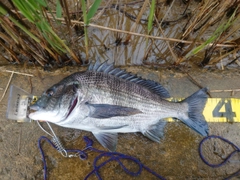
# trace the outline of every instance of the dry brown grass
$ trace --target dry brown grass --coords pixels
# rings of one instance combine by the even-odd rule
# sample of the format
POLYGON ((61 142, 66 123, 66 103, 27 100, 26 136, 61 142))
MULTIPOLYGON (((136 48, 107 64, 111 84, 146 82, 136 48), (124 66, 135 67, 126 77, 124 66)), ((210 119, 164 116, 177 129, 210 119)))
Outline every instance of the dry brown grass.
MULTIPOLYGON (((127 48, 132 46, 133 54, 138 52, 138 44, 143 43, 145 44, 143 48, 145 52, 144 56, 141 56, 138 62, 152 63, 156 65, 159 63, 159 59, 163 59, 163 64, 164 62, 171 65, 179 65, 193 62, 202 66, 209 66, 214 67, 222 61, 221 68, 230 65, 238 66, 240 43, 239 39, 240 35, 239 31, 240 27, 239 18, 239 0, 229 1, 213 1, 209 0, 201 1, 190 0, 186 5, 183 1, 160 1, 156 4, 155 17, 153 23, 154 27, 150 34, 147 31, 147 18, 149 14, 150 1, 137 1, 129 2, 119 1, 116 5, 114 0, 103 1, 95 16, 91 20, 88 29, 100 31, 100 34, 108 33, 109 37, 97 37, 90 33, 88 49, 89 47, 89 52, 85 53, 82 33, 84 24, 82 16, 81 5, 78 1, 71 1, 61 0, 63 18, 56 18, 55 3, 49 3, 50 9, 44 9, 44 14, 51 25, 53 30, 63 39, 65 43, 71 51, 61 52, 54 50, 39 32, 34 24, 29 23, 13 5, 4 6, 1 2, 0 5, 8 9, 9 15, 17 20, 35 36, 40 41, 38 42, 32 38, 20 28, 5 14, 0 15, 0 44, 4 53, 1 54, 2 58, 11 63, 24 63, 29 64, 33 63, 45 67, 57 67, 65 65, 82 64, 88 57, 95 60, 97 54, 104 58, 107 56, 104 54, 108 50, 112 51, 120 45, 127 48), (215 30, 228 22, 229 18, 233 18, 228 27, 222 31, 211 41, 206 43, 214 34, 215 30), (201 50, 195 53, 191 50, 205 43, 201 50), (165 43, 169 53, 162 54, 162 49, 165 43), (171 32, 176 26, 181 27, 181 31, 171 32), (159 57, 154 61, 148 61, 153 57, 159 57), (112 33, 116 39, 109 39, 112 33), (175 12, 177 8, 180 12, 175 12), (174 18, 177 13, 178 17, 174 18)), ((87 8, 91 7, 93 1, 88 0, 87 3, 87 8)), ((129 62, 129 54, 126 60, 119 59, 119 61, 129 62)), ((123 49, 120 53, 127 54, 123 49)), ((135 61, 130 59, 130 63, 135 61)), ((116 56, 121 58, 121 55, 116 56)))

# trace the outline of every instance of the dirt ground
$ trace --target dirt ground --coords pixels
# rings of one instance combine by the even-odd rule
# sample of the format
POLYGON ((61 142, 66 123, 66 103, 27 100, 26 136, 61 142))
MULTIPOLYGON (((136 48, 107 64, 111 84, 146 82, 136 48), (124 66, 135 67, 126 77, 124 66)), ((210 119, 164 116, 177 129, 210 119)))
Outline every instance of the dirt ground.
MULTIPOLYGON (((178 121, 167 125, 165 129, 165 139, 159 144, 151 141, 140 134, 120 134, 117 151, 137 158, 143 163, 167 179, 171 180, 180 179, 222 179, 239 170, 240 157, 237 153, 225 166, 218 168, 211 168, 204 164, 200 158, 198 152, 198 146, 202 137, 191 130, 178 121)), ((43 179, 43 169, 41 157, 37 146, 37 142, 40 136, 49 136, 41 130, 35 122, 27 123, 20 123, 6 119, 7 102, 9 90, 6 95, 0 103, 0 175, 0 179, 5 180, 28 180, 43 179)), ((29 92, 35 95, 40 95, 44 90, 64 77, 72 73, 80 70, 81 68, 66 67, 50 72, 45 72, 39 68, 38 70, 31 68, 24 71, 22 67, 12 66, 2 66, 0 74, 0 92, 2 95, 11 74, 3 70, 11 70, 28 73, 35 75, 31 79, 31 84, 28 77, 15 74, 12 79, 11 83, 29 92)), ((91 151, 87 160, 81 160, 78 158, 65 158, 49 145, 43 142, 43 147, 47 161, 49 174, 49 180, 74 180, 83 179, 92 169, 93 160, 98 154, 91 151)), ((169 91, 173 97, 187 97, 199 88, 191 82, 186 74, 177 70, 156 70, 143 67, 126 67, 128 71, 134 72, 146 78, 152 79, 161 82, 169 91)), ((209 87, 210 90, 223 89, 239 89, 240 81, 240 70, 227 70, 223 71, 217 70, 191 70, 190 68, 189 73, 200 85, 209 87)), ((82 137, 86 135, 93 139, 95 148, 104 150, 91 133, 77 130, 64 128, 52 125, 53 129, 62 142, 65 147, 69 149, 83 149, 85 145, 82 137)), ((209 123, 210 129, 210 134, 219 135, 232 141, 240 147, 239 134, 240 123, 209 123)), ((117 163, 110 163, 100 170, 101 175, 103 179, 157 179, 144 169, 140 176, 132 177, 126 174, 117 163)), ((219 141, 209 141, 204 149, 204 154, 211 159, 213 163, 219 162, 219 157, 224 158, 234 148, 219 141)), ((240 98, 240 92, 232 94, 228 92, 226 93, 211 93, 212 97, 229 97, 240 98)), ((124 161, 124 163, 134 169, 136 169, 132 162, 124 161)), ((97 179, 94 175, 89 179, 97 179)))

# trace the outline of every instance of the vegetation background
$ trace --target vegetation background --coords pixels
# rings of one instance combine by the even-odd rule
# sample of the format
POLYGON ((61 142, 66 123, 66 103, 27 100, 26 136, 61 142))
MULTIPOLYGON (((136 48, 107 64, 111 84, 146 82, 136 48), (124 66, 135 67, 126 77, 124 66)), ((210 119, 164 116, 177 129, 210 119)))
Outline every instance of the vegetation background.
POLYGON ((118 65, 138 65, 142 64, 160 67, 166 67, 182 65, 187 66, 194 64, 203 67, 215 67, 223 69, 226 67, 240 67, 239 57, 240 39, 239 0, 228 1, 218 0, 141 0, 137 1, 91 0, 24 0, 20 1, 16 0, 11 0, 0 2, 0 55, 1 57, 0 64, 5 64, 10 63, 14 64, 39 65, 45 68, 53 68, 76 64, 81 65, 87 64, 97 58, 114 60, 118 65))

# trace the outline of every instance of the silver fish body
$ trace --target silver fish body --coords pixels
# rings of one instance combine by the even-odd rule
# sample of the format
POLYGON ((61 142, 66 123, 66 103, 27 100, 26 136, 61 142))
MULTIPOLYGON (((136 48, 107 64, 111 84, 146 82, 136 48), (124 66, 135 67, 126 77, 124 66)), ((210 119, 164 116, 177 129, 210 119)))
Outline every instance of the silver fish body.
POLYGON ((95 62, 97 63, 90 66, 87 71, 75 73, 67 77, 47 90, 36 103, 30 108, 37 110, 28 116, 34 120, 43 120, 51 122, 64 127, 75 128, 92 132, 99 142, 105 147, 112 151, 116 150, 117 138, 117 133, 123 133, 140 132, 152 140, 158 142, 163 136, 163 132, 166 122, 163 118, 172 117, 177 118, 194 130, 204 136, 208 135, 208 126, 202 113, 207 97, 206 93, 207 89, 203 88, 181 102, 170 102, 164 99, 169 97, 167 90, 163 88, 160 84, 153 81, 143 79, 118 68, 114 68, 113 64, 95 62))

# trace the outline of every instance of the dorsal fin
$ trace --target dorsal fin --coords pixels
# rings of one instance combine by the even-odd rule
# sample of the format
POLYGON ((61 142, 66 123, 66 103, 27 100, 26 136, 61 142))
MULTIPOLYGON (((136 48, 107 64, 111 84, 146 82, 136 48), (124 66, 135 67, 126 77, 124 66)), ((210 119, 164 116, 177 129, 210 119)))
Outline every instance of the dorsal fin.
POLYGON ((101 64, 99 60, 97 60, 95 64, 91 63, 88 69, 88 71, 102 72, 108 74, 112 75, 119 78, 124 79, 131 82, 142 85, 143 86, 153 92, 159 95, 160 97, 165 98, 169 98, 170 96, 168 92, 162 85, 157 82, 151 80, 147 80, 137 76, 137 75, 127 72, 124 70, 119 68, 115 68, 113 63, 109 64, 106 61, 102 63, 101 64))

